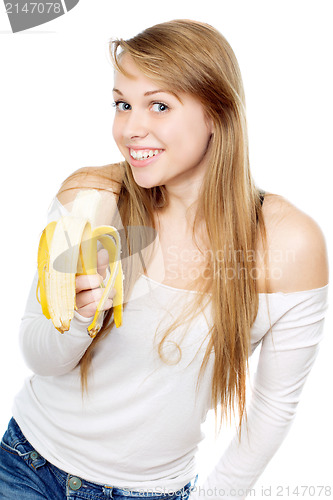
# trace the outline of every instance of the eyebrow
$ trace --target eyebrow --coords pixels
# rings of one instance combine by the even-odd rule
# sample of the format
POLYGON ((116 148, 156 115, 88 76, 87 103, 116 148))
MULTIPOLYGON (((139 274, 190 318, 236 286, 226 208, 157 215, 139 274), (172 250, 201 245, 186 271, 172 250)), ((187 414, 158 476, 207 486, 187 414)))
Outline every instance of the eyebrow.
MULTIPOLYGON (((168 93, 174 96, 175 97, 182 103, 181 99, 177 96, 174 92, 161 89, 157 90, 154 90, 145 92, 144 95, 144 96, 148 96, 159 93, 168 93)), ((123 96, 123 94, 119 89, 115 88, 113 88, 113 92, 115 92, 122 96, 123 96)))

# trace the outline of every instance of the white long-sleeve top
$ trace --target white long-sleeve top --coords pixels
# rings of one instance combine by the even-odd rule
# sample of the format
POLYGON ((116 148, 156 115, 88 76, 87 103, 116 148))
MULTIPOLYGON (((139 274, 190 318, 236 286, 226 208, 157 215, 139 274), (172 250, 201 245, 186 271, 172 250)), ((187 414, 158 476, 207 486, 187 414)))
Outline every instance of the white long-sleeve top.
MULTIPOLYGON (((156 348, 163 330, 179 313, 196 292, 179 289, 158 283, 143 275, 137 281, 124 312, 122 327, 116 328, 96 346, 88 382, 89 394, 82 400, 78 362, 92 341, 87 332, 88 319, 76 314, 67 333, 60 334, 43 315, 36 297, 37 277, 36 273, 21 323, 20 341, 25 360, 32 372, 14 401, 13 415, 27 438, 41 455, 61 469, 90 481, 138 490, 176 491, 200 473, 196 468, 195 456, 200 442, 204 437, 201 427, 211 406, 211 382, 214 360, 213 351, 197 394, 196 383, 208 341, 207 335, 211 320, 209 303, 198 317, 186 324, 188 330, 182 341, 185 324, 173 331, 165 348, 167 358, 177 361, 179 353, 172 340, 181 346, 182 357, 178 363, 166 364, 160 359, 156 348)), ((251 349, 261 348, 251 401, 248 410, 248 424, 243 426, 241 442, 236 436, 202 486, 210 491, 210 498, 225 499, 231 491, 251 488, 283 440, 293 419, 303 386, 315 359, 322 336, 328 291, 328 285, 318 289, 288 293, 259 294, 259 310, 251 331, 251 349)), ((48 220, 57 219, 65 210, 55 197, 48 220)), ((190 497, 196 500, 203 494, 197 489, 190 497)), ((244 498, 233 493, 232 498, 244 498)))

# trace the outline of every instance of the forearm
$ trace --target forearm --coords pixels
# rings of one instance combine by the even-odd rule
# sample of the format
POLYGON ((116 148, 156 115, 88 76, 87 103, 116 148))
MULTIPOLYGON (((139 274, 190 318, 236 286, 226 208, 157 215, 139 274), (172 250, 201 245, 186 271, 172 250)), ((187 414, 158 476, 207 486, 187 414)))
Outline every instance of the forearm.
POLYGON ((323 333, 324 317, 327 306, 327 287, 298 295, 291 295, 290 310, 283 314, 273 327, 263 338, 253 390, 252 398, 248 411, 248 422, 244 422, 240 442, 236 435, 227 449, 205 481, 191 494, 191 500, 199 500, 209 496, 213 500, 224 500, 231 497, 237 500, 243 500, 254 485, 282 443, 288 432, 295 415, 303 387, 316 358, 323 333))
POLYGON ((54 327, 52 321, 47 319, 42 313, 41 307, 36 298, 36 292, 38 276, 36 272, 32 285, 24 314, 21 322, 19 334, 20 338, 20 344, 24 359, 27 365, 34 373, 45 376, 56 375, 61 375, 70 371, 78 364, 81 358, 92 341, 87 332, 87 327, 89 324, 89 318, 84 318, 77 314, 72 319, 69 331, 62 334, 54 327))
MULTIPOLYGON (((92 341, 88 333, 87 328, 91 323, 94 317, 86 318, 75 312, 70 324, 70 329, 62 334, 55 328, 51 320, 49 320, 43 315, 41 307, 37 299, 36 294, 38 279, 38 273, 36 272, 29 294, 25 310, 20 327, 20 344, 23 354, 26 363, 31 370, 37 374, 46 376, 55 375, 61 375, 70 371, 77 365, 92 341)), ((61 216, 69 214, 67 209, 61 205, 55 197, 48 213, 48 223, 52 220, 58 220, 61 216)), ((108 281, 109 271, 107 268, 104 284, 108 281)))

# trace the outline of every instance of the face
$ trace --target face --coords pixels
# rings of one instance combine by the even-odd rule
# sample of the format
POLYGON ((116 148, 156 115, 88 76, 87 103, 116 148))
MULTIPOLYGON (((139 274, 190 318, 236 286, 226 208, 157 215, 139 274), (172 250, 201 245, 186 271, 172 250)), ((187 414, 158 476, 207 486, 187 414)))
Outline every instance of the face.
POLYGON ((125 70, 135 77, 129 78, 116 71, 115 76, 114 100, 116 109, 113 128, 113 136, 119 149, 131 167, 135 181, 142 187, 147 188, 162 185, 169 187, 189 185, 192 181, 200 186, 206 167, 208 142, 213 131, 212 121, 205 117, 203 106, 199 101, 190 95, 185 93, 173 94, 171 89, 163 88, 141 72, 128 54, 124 54, 121 63, 125 70))

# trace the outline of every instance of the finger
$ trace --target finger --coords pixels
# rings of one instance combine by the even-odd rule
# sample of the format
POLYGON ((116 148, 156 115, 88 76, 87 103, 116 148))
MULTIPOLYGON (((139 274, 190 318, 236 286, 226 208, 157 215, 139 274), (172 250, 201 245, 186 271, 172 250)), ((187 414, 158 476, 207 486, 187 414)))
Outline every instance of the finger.
MULTIPOLYGON (((78 309, 83 307, 87 305, 95 305, 95 310, 104 292, 104 288, 97 288, 90 290, 84 290, 76 294, 76 306, 78 309)), ((112 300, 116 293, 116 288, 111 288, 107 298, 112 300)))
POLYGON ((101 298, 103 293, 103 289, 99 288, 95 289, 89 290, 84 290, 76 294, 76 304, 77 308, 81 308, 87 305, 93 304, 97 307, 98 304, 101 298))
POLYGON ((116 288, 111 288, 109 293, 108 296, 108 297, 113 299, 115 296, 117 292, 116 288))
POLYGON ((99 288, 103 280, 102 276, 97 273, 98 274, 86 275, 80 275, 76 276, 76 293, 78 293, 82 291, 83 290, 87 290, 99 288))
MULTIPOLYGON (((97 304, 95 303, 91 303, 77 309, 78 313, 85 317, 90 317, 94 316, 97 308, 97 304)), ((113 306, 113 302, 112 299, 107 299, 107 300, 104 305, 104 306, 100 309, 104 311, 109 309, 113 306)))
POLYGON ((106 270, 109 264, 109 255, 106 249, 102 248, 104 249, 99 250, 97 254, 97 271, 105 280, 106 274, 106 270))
POLYGON ((108 310, 113 307, 113 300, 110 298, 108 298, 105 302, 101 309, 102 310, 106 311, 107 310, 108 310))

